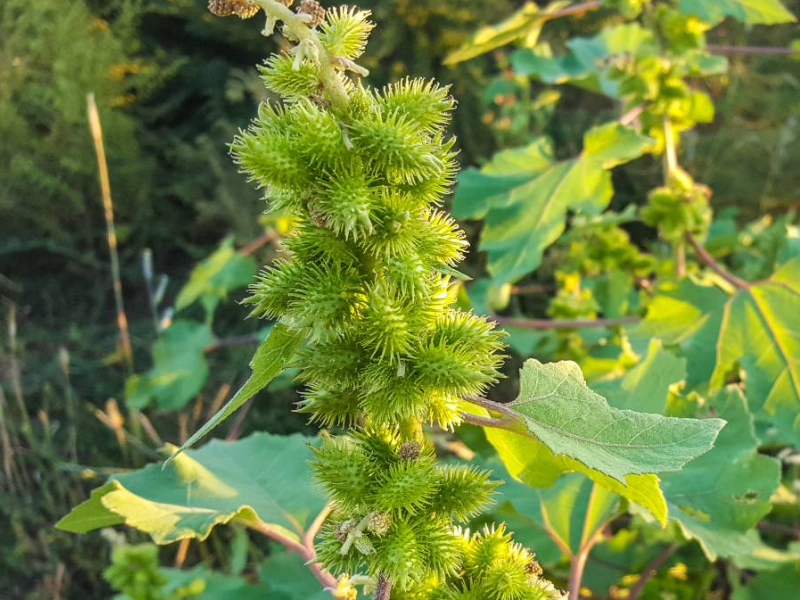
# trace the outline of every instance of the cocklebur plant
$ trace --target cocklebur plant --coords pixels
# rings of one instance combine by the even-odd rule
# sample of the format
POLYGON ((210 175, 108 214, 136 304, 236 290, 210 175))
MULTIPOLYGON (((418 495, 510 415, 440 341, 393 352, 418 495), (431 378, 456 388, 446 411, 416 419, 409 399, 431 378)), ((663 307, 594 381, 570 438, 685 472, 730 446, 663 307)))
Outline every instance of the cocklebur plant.
MULTIPOLYGON (((269 206, 292 214, 296 226, 285 242, 285 258, 263 271, 248 300, 255 316, 279 319, 288 329, 303 330, 308 342, 295 362, 307 387, 299 409, 320 425, 352 427, 350 436, 323 436, 323 444, 314 450, 314 472, 333 499, 334 512, 323 527, 317 560, 333 573, 373 577, 378 597, 441 598, 534 599, 559 597, 552 585, 542 579, 531 553, 514 544, 500 528, 471 536, 457 528, 489 505, 495 486, 488 472, 462 465, 440 466, 421 429, 424 422, 450 429, 461 422, 462 396, 479 395, 500 376, 502 336, 486 319, 453 308, 449 282, 466 249, 464 234, 439 207, 456 171, 454 140, 444 130, 456 102, 436 83, 408 78, 378 91, 343 76, 345 68, 360 74, 354 62, 364 50, 372 26, 367 13, 348 8, 331 9, 322 20, 316 3, 302 2, 298 14, 314 33, 307 38, 290 29, 288 39, 298 41, 291 51, 269 59, 261 70, 266 85, 283 100, 262 105, 256 121, 231 144, 234 159, 256 184, 265 188, 269 206), (322 73, 320 51, 337 58, 327 74, 322 73)), ((259 2, 270 16, 277 3, 259 2)))
MULTIPOLYGON (((336 597, 353 599, 358 585, 377 599, 554 600, 563 596, 545 579, 532 553, 514 542, 501 524, 472 534, 466 527, 489 506, 498 486, 487 471, 468 464, 439 464, 422 427, 429 424, 450 431, 464 421, 484 427, 514 477, 540 473, 552 483, 564 471, 582 471, 601 486, 591 492, 603 496, 598 528, 584 527, 585 543, 570 575, 570 598, 577 598, 586 553, 621 497, 637 503, 664 525, 668 509, 656 473, 676 471, 710 449, 724 422, 718 419, 681 419, 617 409, 588 387, 577 364, 527 362, 521 371, 519 397, 504 405, 482 396, 499 377, 504 347, 502 336, 488 319, 455 308, 457 267, 466 250, 464 235, 440 206, 456 172, 454 141, 445 131, 455 103, 446 89, 424 80, 405 79, 376 91, 356 77, 365 73, 357 63, 372 27, 367 14, 348 7, 323 12, 316 2, 304 0, 295 11, 276 0, 217 0, 210 6, 215 13, 252 16, 256 5, 267 14, 267 35, 279 26, 291 49, 268 60, 262 68, 263 81, 281 100, 263 104, 251 126, 234 140, 230 149, 241 170, 265 191, 270 208, 291 216, 294 226, 284 241, 282 256, 262 272, 246 302, 254 316, 272 319, 271 330, 251 361, 252 376, 217 414, 175 452, 161 470, 151 467, 114 477, 58 524, 79 533, 107 524, 127 523, 151 534, 158 543, 207 537, 214 526, 236 520, 299 554, 319 583, 336 597), (305 386, 298 410, 323 427, 349 429, 348 435, 323 434, 309 446, 317 485, 306 482, 302 438, 258 434, 232 444, 213 442, 193 454, 179 455, 274 379, 287 365, 296 367, 305 386), (319 488, 325 491, 331 505, 323 509, 319 488)), ((586 160, 601 170, 639 146, 642 140, 615 126, 587 136, 586 160), (626 147, 620 156, 608 150, 609 137, 626 147)), ((583 310, 565 301, 563 310, 583 310)))

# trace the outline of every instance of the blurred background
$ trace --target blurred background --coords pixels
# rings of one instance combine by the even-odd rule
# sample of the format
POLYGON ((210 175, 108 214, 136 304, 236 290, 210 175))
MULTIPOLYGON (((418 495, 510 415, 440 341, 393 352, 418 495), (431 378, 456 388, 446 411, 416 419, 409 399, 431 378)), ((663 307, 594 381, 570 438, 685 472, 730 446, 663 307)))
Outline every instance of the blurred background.
MULTIPOLYGON (((50 526, 111 472, 107 465, 139 466, 154 459, 153 446, 184 441, 243 381, 260 324, 243 320, 248 311, 237 303, 258 267, 270 261, 285 224, 279 215, 264 215, 261 194, 246 182, 229 159, 226 145, 268 96, 255 68, 281 41, 259 35, 261 23, 211 17, 203 0, 3 0, 0 4, 0 436, 4 473, 0 502, 0 599, 105 598, 110 594, 101 574, 107 563, 107 545, 100 536, 72 536, 50 526), (112 270, 97 159, 87 115, 88 93, 95 95, 108 163, 119 261, 118 278, 112 270), (121 342, 115 281, 121 286, 131 349, 121 342)), ((582 131, 614 114, 617 107, 603 97, 547 88, 512 75, 506 49, 448 68, 442 60, 482 24, 500 20, 523 4, 517 0, 363 0, 378 26, 362 64, 372 71, 368 81, 377 86, 407 75, 432 76, 451 86, 459 105, 451 128, 458 137, 462 166, 482 165, 497 149, 519 145, 538 133, 552 136, 559 155, 573 155, 582 131)), ((691 133, 683 166, 715 191, 714 208, 753 220, 766 210, 781 213, 798 206, 800 147, 797 131, 800 114, 800 63, 794 56, 734 56, 723 86, 706 88, 718 107, 715 122, 691 133)), ((232 438, 258 429, 273 432, 311 431, 304 417, 290 412, 295 396, 287 377, 221 432, 232 438)), ((798 27, 749 28, 728 22, 713 33, 716 44, 791 47, 798 27)), ((616 207, 642 202, 661 174, 645 160, 615 171, 616 207)), ((601 13, 552 23, 551 40, 596 30, 601 13)), ((227 532, 215 532, 203 558, 212 566, 223 562, 227 532)), ((484 258, 474 251, 464 270, 480 274, 484 258)), ((789 0, 786 8, 800 15, 800 1, 789 0)), ((633 229, 634 237, 653 236, 651 229, 633 229)))

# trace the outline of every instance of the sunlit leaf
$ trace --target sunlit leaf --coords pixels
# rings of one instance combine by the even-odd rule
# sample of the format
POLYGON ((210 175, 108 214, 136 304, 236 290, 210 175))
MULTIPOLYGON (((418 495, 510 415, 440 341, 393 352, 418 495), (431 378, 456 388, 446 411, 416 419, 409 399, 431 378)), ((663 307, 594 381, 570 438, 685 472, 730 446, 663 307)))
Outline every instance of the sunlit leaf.
POLYGON ((151 464, 142 469, 113 477, 109 483, 95 491, 91 499, 77 507, 56 525, 61 529, 81 533, 120 522, 147 533, 158 543, 167 543, 187 538, 206 539, 215 526, 235 520, 251 526, 266 526, 298 540, 298 529, 308 524, 325 504, 324 497, 314 484, 307 461, 310 457, 307 446, 309 440, 299 435, 283 436, 260 433, 235 442, 214 440, 199 450, 184 452, 163 468, 160 464, 151 464))
POLYGON ((679 470, 688 462, 707 452, 712 446, 725 421, 718 419, 681 419, 612 408, 604 398, 588 388, 578 365, 569 361, 545 364, 529 358, 525 363, 520 375, 520 392, 518 398, 506 405, 506 409, 516 415, 526 430, 549 448, 554 454, 567 456, 624 483, 626 475, 658 473, 679 470))
POLYGON ((543 26, 547 19, 547 14, 568 5, 568 2, 558 1, 550 4, 543 9, 533 2, 527 2, 517 11, 505 20, 497 24, 482 27, 465 41, 459 48, 448 54, 444 60, 444 64, 451 65, 471 59, 518 40, 523 40, 526 45, 531 46, 535 44, 543 26))

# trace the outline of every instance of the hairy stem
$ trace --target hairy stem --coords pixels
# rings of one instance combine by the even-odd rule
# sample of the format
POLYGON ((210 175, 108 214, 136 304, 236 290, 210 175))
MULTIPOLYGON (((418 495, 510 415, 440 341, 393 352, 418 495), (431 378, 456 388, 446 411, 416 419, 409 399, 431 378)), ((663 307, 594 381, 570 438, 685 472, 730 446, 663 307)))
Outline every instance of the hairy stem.
POLYGON ((320 41, 316 31, 310 28, 304 15, 295 13, 289 8, 275 0, 253 0, 253 2, 262 8, 268 16, 268 23, 278 20, 284 23, 286 27, 299 41, 298 48, 305 44, 312 45, 318 58, 320 69, 320 76, 323 88, 327 92, 328 98, 334 105, 343 106, 347 104, 348 94, 334 66, 338 61, 335 57, 331 57, 320 41))
POLYGON ((391 592, 392 584, 391 580, 383 573, 378 576, 377 587, 374 597, 374 600, 389 600, 391 592))
POLYGON ((685 235, 686 241, 691 245, 698 257, 702 262, 726 281, 739 289, 749 289, 752 284, 734 275, 728 271, 714 259, 712 255, 696 240, 688 231, 685 235))

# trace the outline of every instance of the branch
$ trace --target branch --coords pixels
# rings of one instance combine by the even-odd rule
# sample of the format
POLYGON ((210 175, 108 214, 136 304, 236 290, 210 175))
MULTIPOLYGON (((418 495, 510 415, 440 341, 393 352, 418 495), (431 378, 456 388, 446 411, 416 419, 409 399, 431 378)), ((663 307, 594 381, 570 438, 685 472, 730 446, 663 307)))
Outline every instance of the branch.
POLYGON ((752 284, 739 278, 728 271, 714 259, 712 255, 687 231, 685 237, 694 250, 698 257, 702 262, 726 281, 739 289, 749 289, 752 284))
POLYGON ((239 252, 242 255, 247 256, 253 253, 264 245, 274 242, 277 238, 275 231, 270 229, 262 235, 240 249, 239 252))
POLYGON ((234 336, 226 338, 217 338, 215 342, 205 347, 204 352, 209 353, 225 348, 233 347, 241 345, 249 345, 258 344, 262 341, 256 334, 246 334, 239 336, 234 336))
POLYGON ((800 48, 774 47, 740 46, 706 44, 706 49, 713 54, 724 55, 749 55, 772 56, 785 56, 800 55, 800 48))
POLYGON ((329 93, 331 102, 340 106, 347 104, 348 98, 348 93, 334 66, 340 62, 334 57, 330 56, 320 40, 316 31, 309 28, 306 15, 296 13, 286 6, 275 0, 251 0, 267 13, 267 25, 263 33, 267 36, 271 34, 277 20, 282 21, 286 27, 298 40, 298 44, 295 48, 295 52, 301 52, 304 45, 313 46, 313 53, 317 57, 320 69, 320 77, 323 88, 329 93))
POLYGON ((599 9, 603 4, 603 2, 599 0, 590 1, 581 3, 561 9, 542 16, 547 20, 569 16, 577 16, 593 10, 599 9))
POLYGON ((636 600, 641 594, 647 582, 669 558, 678 548, 678 544, 672 544, 664 549, 662 552, 657 555, 645 569, 640 577, 630 591, 628 596, 628 600, 636 600))
POLYGON ((335 591, 338 587, 338 581, 331 574, 324 570, 318 563, 314 562, 316 558, 316 554, 313 548, 309 548, 275 529, 260 521, 251 524, 254 528, 269 538, 285 546, 287 550, 297 553, 305 561, 307 566, 314 576, 326 591, 335 591))
POLYGON ((631 316, 612 319, 595 319, 573 320, 551 319, 517 319, 493 316, 493 320, 500 325, 506 325, 538 330, 580 328, 595 327, 611 327, 637 323, 640 319, 635 316, 631 316))

